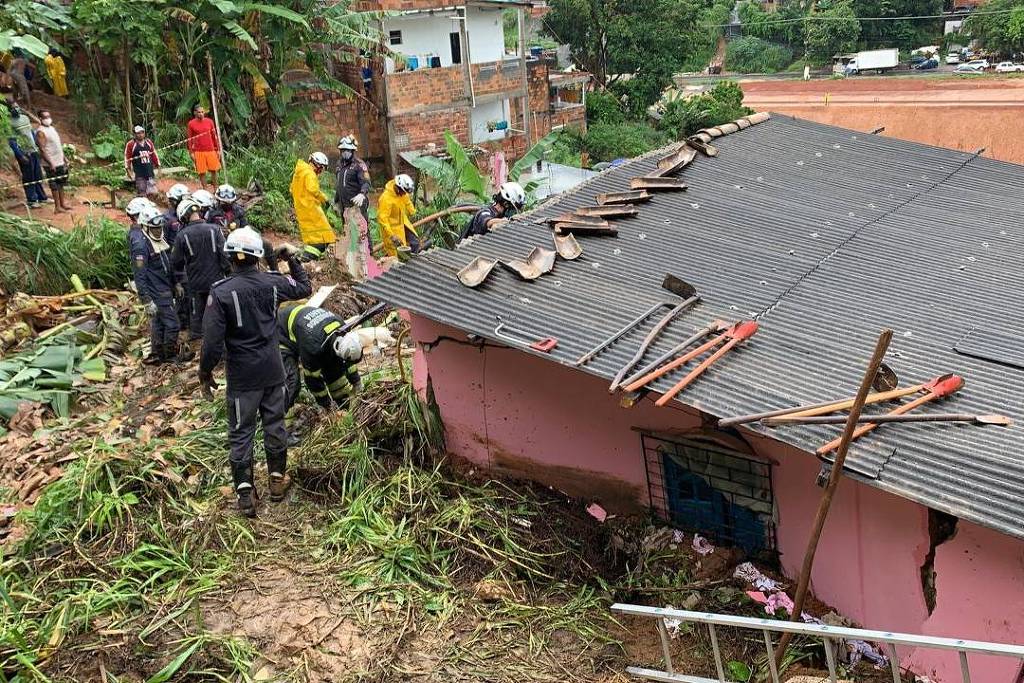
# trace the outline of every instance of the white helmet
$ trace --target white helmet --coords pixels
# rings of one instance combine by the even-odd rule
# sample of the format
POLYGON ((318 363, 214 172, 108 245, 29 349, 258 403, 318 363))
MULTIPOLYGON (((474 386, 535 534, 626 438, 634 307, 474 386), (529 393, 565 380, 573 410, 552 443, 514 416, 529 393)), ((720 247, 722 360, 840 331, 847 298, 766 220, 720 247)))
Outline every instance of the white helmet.
POLYGON ((263 240, 259 233, 249 227, 243 227, 233 231, 227 236, 224 247, 224 252, 230 254, 232 253, 248 255, 260 258, 264 257, 264 245, 263 240))
POLYGON ((395 176, 394 181, 396 186, 405 192, 410 193, 414 191, 415 187, 414 182, 410 176, 406 174, 399 174, 395 176))
POLYGON ((138 216, 138 223, 144 227, 151 228, 163 227, 165 221, 165 217, 156 206, 150 206, 142 209, 138 216))
POLYGON ((343 137, 339 140, 338 149, 345 150, 350 150, 354 151, 357 150, 357 145, 354 136, 349 135, 343 137))
POLYGON ((178 202, 176 209, 176 214, 179 221, 184 222, 190 217, 193 212, 202 211, 202 207, 194 195, 187 195, 178 202))
POLYGON ((166 196, 169 202, 178 202, 187 195, 188 195, 190 191, 188 187, 181 183, 177 183, 167 190, 166 196))
POLYGON ((318 166, 325 168, 329 166, 329 161, 327 157, 324 153, 320 152, 313 152, 309 157, 309 162, 318 166))
POLYGON ((350 332, 342 337, 336 336, 333 342, 333 349, 336 355, 343 360, 351 362, 356 362, 360 360, 362 356, 362 348, 358 334, 354 332, 350 332))
POLYGON ((517 209, 521 209, 526 201, 526 194, 522 186, 515 182, 506 182, 500 186, 498 194, 504 200, 517 209))
POLYGON ((149 208, 157 209, 157 207, 152 201, 145 197, 135 197, 127 203, 125 210, 127 215, 133 219, 138 217, 144 209, 149 208))
POLYGON ((213 207, 215 202, 214 196, 208 191, 204 189, 200 189, 190 194, 192 198, 196 202, 201 209, 207 209, 213 207))
POLYGON ((238 195, 233 186, 229 184, 222 184, 217 189, 215 193, 216 199, 222 203, 230 204, 234 202, 238 199, 238 195))

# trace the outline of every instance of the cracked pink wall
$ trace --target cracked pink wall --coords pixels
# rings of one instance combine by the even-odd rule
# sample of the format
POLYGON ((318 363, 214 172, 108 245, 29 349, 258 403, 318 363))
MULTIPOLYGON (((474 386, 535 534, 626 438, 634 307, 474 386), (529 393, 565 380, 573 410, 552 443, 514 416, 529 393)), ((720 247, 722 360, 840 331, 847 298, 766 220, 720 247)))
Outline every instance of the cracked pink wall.
MULTIPOLYGON (((449 452, 480 465, 523 478, 533 479, 614 510, 629 510, 648 505, 646 476, 637 428, 655 431, 683 431, 701 428, 700 415, 681 409, 657 409, 649 400, 624 410, 607 390, 606 381, 509 348, 472 346, 463 332, 412 315, 412 332, 418 344, 414 376, 418 389, 425 389, 428 371, 445 426, 449 452)), ((1024 542, 962 521, 954 538, 938 547, 935 557, 937 605, 929 618, 921 588, 920 569, 929 548, 927 509, 921 505, 848 479, 839 487, 817 553, 812 585, 816 596, 866 628, 1024 644, 1024 542)), ((812 456, 766 437, 743 432, 755 453, 774 462, 773 485, 777 508, 778 546, 784 571, 793 578, 798 572, 821 492, 814 483, 820 465, 812 456)), ((900 655, 904 663, 942 683, 960 681, 956 656, 928 650, 900 655)), ((971 657, 974 683, 1015 683, 1018 666, 1012 659, 971 657)))

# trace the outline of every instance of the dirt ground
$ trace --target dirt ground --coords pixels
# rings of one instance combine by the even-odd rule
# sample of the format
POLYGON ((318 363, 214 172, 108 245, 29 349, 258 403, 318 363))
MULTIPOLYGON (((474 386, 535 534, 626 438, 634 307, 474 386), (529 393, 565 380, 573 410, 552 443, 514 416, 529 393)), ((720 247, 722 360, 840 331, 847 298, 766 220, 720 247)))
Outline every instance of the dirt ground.
POLYGON ((971 76, 953 78, 849 78, 841 80, 792 81, 744 81, 745 105, 760 111, 770 111, 867 132, 885 126, 884 135, 971 152, 984 147, 984 156, 1016 163, 1024 163, 1024 136, 1006 133, 1017 130, 1024 111, 1024 79, 1009 77, 971 76))

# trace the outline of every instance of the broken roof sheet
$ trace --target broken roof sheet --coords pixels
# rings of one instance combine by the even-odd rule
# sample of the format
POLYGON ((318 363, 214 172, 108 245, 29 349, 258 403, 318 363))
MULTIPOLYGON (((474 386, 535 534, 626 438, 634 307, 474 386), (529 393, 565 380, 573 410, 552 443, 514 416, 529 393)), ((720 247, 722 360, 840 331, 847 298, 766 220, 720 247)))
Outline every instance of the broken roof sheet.
MULTIPOLYGON (((906 385, 955 371, 968 381, 962 391, 931 410, 1008 414, 1017 421, 1012 429, 917 423, 883 428, 853 444, 846 464, 856 477, 887 491, 1022 538, 1024 530, 1024 370, 953 349, 973 329, 1002 332, 985 337, 993 345, 1020 345, 1024 330, 1024 168, 977 156, 775 115, 769 121, 714 140, 719 157, 699 157, 680 173, 689 190, 655 195, 634 218, 615 220, 619 237, 577 237, 585 253, 575 262, 558 261, 552 273, 528 283, 499 268, 475 291, 461 287, 453 272, 478 255, 509 258, 552 243, 546 219, 594 202, 597 193, 627 190, 631 178, 648 174, 668 149, 617 166, 501 229, 449 251, 433 250, 360 287, 362 291, 437 321, 493 340, 496 315, 522 331, 560 340, 556 349, 541 356, 566 365, 667 295, 659 286, 664 275, 670 272, 696 285, 703 303, 670 325, 646 358, 653 358, 710 320, 757 317, 762 330, 678 397, 678 401, 719 418, 854 395, 880 329, 889 326, 896 332, 887 360, 906 385)), ((650 324, 618 342, 580 370, 610 379, 631 356, 650 324)), ((748 426, 812 453, 839 429, 801 426, 769 429, 748 426)), ((675 374, 652 385, 663 392, 682 375, 675 374)), ((993 348, 989 358, 1011 356, 1020 350, 993 348)))

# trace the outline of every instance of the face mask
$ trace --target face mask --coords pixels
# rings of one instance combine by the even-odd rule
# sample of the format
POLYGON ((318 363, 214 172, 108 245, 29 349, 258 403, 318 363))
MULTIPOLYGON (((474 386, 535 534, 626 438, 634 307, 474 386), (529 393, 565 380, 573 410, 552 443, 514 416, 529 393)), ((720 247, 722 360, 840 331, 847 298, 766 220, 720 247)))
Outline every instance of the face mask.
POLYGON ((43 118, 41 121, 44 126, 51 126, 52 124, 52 118, 43 118))
POLYGON ((353 155, 352 151, 346 150, 341 153, 341 157, 346 161, 351 159, 353 155))

